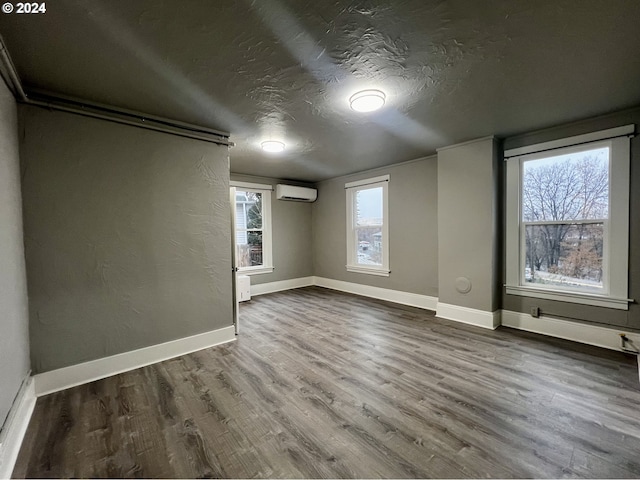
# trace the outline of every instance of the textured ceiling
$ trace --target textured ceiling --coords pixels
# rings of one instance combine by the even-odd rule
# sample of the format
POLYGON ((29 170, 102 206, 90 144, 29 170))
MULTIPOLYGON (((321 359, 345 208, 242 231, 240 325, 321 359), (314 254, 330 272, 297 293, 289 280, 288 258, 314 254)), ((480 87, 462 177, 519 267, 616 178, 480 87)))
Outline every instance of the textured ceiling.
POLYGON ((48 2, 46 15, 0 14, 0 29, 25 86, 149 113, 230 132, 236 145, 231 151, 232 172, 313 181, 433 154, 436 148, 488 135, 506 136, 640 104, 640 0, 412 0, 408 1, 180 0, 57 0, 48 2), (366 116, 349 110, 347 99, 355 91, 370 87, 385 90, 388 100, 384 110, 366 116), (261 153, 260 141, 277 138, 288 145, 283 155, 261 153))

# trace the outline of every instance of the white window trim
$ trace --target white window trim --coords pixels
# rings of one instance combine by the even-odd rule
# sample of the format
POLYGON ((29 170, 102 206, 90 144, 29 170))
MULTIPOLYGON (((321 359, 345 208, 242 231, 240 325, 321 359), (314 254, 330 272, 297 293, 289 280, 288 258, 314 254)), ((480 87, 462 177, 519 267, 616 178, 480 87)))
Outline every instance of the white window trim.
MULTIPOLYGON (((230 186, 236 188, 236 191, 247 191, 262 194, 263 219, 262 217, 263 227, 262 229, 263 233, 263 265, 247 267, 239 267, 237 272, 248 276, 260 274, 272 273, 274 269, 273 265, 272 248, 271 198, 273 189, 272 185, 261 184, 244 182, 230 181, 230 186)), ((234 248, 236 247, 236 238, 233 238, 234 248)))
POLYGON ((507 294, 531 297, 617 309, 628 310, 628 304, 634 300, 628 298, 629 202, 630 137, 636 131, 633 124, 597 132, 505 151, 506 169, 506 283, 505 288, 507 294), (552 155, 553 149, 568 149, 577 145, 593 142, 605 143, 611 145, 610 166, 610 193, 607 249, 604 258, 607 277, 605 283, 608 287, 608 292, 601 294, 585 293, 577 291, 528 286, 523 284, 524 260, 521 239, 521 213, 522 165, 524 161, 552 155))
POLYGON ((242 191, 262 191, 264 190, 273 191, 274 189, 272 185, 244 182, 234 181, 230 181, 230 186, 242 191))
POLYGON ((347 226, 346 230, 347 240, 347 261, 346 270, 350 272, 388 277, 390 275, 389 262, 389 227, 388 204, 388 187, 390 175, 384 175, 363 180, 351 182, 345 184, 346 196, 346 212, 347 226), (362 265, 357 263, 356 240, 354 233, 355 193, 359 190, 382 187, 383 191, 383 211, 382 240, 382 252, 383 262, 381 266, 370 266, 362 265))

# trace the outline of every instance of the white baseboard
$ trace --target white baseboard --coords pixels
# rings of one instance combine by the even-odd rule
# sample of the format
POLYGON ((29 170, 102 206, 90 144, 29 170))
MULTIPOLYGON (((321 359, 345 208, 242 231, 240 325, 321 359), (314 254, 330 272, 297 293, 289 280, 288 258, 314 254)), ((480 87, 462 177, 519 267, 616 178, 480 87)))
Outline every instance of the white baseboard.
POLYGON ((172 358, 235 340, 235 330, 233 325, 216 330, 147 347, 43 373, 34 376, 35 388, 35 393, 38 397, 51 393, 94 381, 172 358))
POLYGON ((320 277, 314 277, 314 285, 350 293, 406 305, 435 311, 437 303, 437 298, 424 295, 370 286, 320 277))
POLYGON ((251 286, 252 295, 258 295, 313 285, 392 302, 435 311, 437 317, 469 324, 489 329, 494 329, 501 325, 610 349, 620 351, 620 333, 625 333, 635 346, 640 347, 640 333, 630 333, 623 328, 609 328, 563 320, 545 316, 538 318, 534 318, 527 314, 505 310, 490 312, 438 302, 438 298, 434 297, 370 286, 321 277, 313 276, 251 286))
POLYGON ((627 332, 623 327, 604 327, 576 322, 545 316, 535 318, 525 313, 502 310, 502 325, 508 327, 546 335, 614 350, 621 351, 621 344, 620 333, 625 333, 636 347, 640 347, 640 334, 627 332))
POLYGON ((16 462, 20 448, 36 403, 36 398, 33 378, 28 378, 22 386, 8 417, 3 430, 0 436, 0 479, 6 479, 10 478, 16 462))
POLYGON ((251 295, 254 296, 292 289, 310 286, 314 285, 314 277, 310 276, 308 277, 304 277, 279 281, 255 285, 251 285, 251 295))
POLYGON ((437 304, 436 316, 440 318, 446 319, 494 330, 501 324, 501 314, 500 310, 491 312, 439 302, 437 304))

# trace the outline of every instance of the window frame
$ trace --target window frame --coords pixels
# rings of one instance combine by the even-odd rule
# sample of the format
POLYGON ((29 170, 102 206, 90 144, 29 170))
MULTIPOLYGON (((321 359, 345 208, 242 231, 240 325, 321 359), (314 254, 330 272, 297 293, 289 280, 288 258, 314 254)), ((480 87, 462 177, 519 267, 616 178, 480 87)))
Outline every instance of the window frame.
MULTIPOLYGON (((617 309, 628 310, 628 303, 634 301, 627 298, 628 290, 629 216, 629 187, 630 137, 635 133, 635 125, 631 124, 597 132, 505 151, 506 173, 506 282, 505 289, 507 294, 552 300, 617 309), (603 222, 604 233, 603 260, 603 293, 581 292, 575 289, 564 289, 558 286, 532 286, 525 284, 525 260, 524 222, 522 218, 523 168, 524 162, 600 147, 609 146, 609 217, 603 222)), ((568 220, 566 224, 580 223, 568 220)))
POLYGON ((389 226, 388 203, 388 187, 390 178, 389 174, 357 181, 351 182, 345 184, 346 199, 346 226, 347 262, 345 266, 348 272, 367 274, 381 276, 390 276, 389 262, 389 226), (382 227, 381 231, 382 235, 382 265, 363 265, 357 263, 356 215, 356 197, 358 191, 382 187, 383 202, 382 203, 382 227))
MULTIPOLYGON (((238 267, 238 273, 245 275, 254 275, 259 274, 272 273, 274 269, 272 251, 272 230, 271 207, 271 200, 273 188, 272 185, 230 181, 230 187, 234 187, 236 192, 249 192, 262 194, 262 248, 263 264, 254 266, 244 267, 238 267)), ((236 234, 233 240, 234 246, 237 250, 237 225, 235 226, 236 234)), ((233 221, 236 222, 236 215, 233 215, 233 221)), ((235 213, 236 207, 235 202, 233 208, 235 213)))

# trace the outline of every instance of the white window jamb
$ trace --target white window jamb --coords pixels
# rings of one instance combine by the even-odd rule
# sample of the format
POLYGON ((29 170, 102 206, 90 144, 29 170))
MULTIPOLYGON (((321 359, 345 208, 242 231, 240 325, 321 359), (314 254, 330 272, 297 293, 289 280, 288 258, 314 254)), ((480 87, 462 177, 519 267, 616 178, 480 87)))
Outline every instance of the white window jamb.
MULTIPOLYGON (((249 267, 239 267, 237 272, 247 275, 270 273, 274 271, 272 253, 272 234, 271 211, 271 194, 273 190, 272 185, 236 181, 230 181, 230 186, 235 187, 237 191, 245 191, 262 194, 262 246, 263 264, 249 267)), ((234 248, 236 248, 237 239, 233 238, 234 248)))
POLYGON ((389 227, 388 204, 388 186, 390 175, 384 175, 358 181, 350 182, 345 184, 346 196, 347 240, 347 262, 346 269, 350 272, 367 274, 387 277, 390 275, 389 262, 389 227), (357 207, 356 206, 356 196, 358 191, 373 188, 378 188, 381 187, 383 200, 382 207, 382 265, 366 265, 357 263, 357 246, 358 242, 355 227, 357 207))
MULTIPOLYGON (((628 299, 628 272, 629 192, 630 139, 636 130, 634 124, 597 132, 505 151, 504 159, 507 163, 506 174, 506 293, 516 295, 627 310, 632 299, 628 299), (553 150, 560 149, 567 150, 574 146, 597 142, 605 139, 610 146, 609 167, 609 218, 601 222, 591 219, 585 223, 605 223, 606 241, 606 251, 603 256, 604 284, 607 290, 602 294, 581 292, 524 285, 524 281, 525 244, 522 239, 524 225, 522 219, 523 161, 555 155, 553 150)), ((563 221, 559 223, 580 223, 580 221, 563 221)), ((540 222, 548 224, 554 222, 540 222)))

